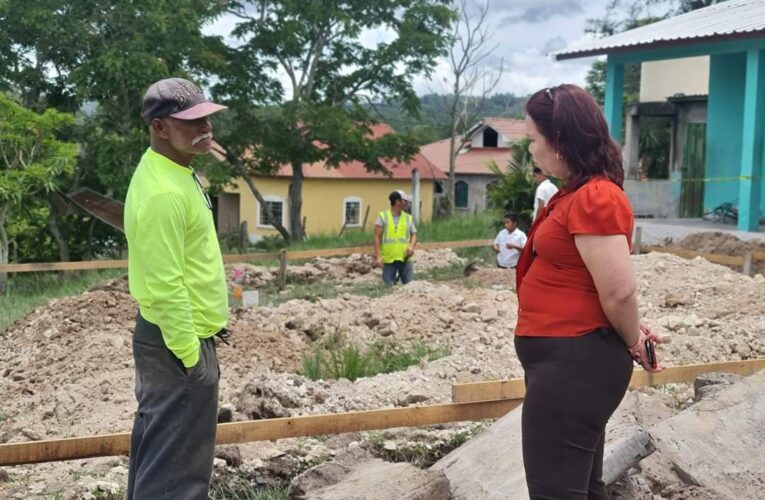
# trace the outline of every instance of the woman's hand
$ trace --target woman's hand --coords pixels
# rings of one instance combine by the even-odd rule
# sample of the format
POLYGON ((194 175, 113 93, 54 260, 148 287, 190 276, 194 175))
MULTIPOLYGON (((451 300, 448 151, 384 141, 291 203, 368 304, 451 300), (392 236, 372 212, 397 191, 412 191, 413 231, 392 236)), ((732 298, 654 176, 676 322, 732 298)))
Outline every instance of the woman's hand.
POLYGON ((629 353, 633 358, 646 372, 657 373, 665 369, 658 364, 658 354, 655 349, 656 361, 656 368, 652 367, 649 360, 646 345, 646 340, 652 340, 656 345, 664 343, 664 339, 653 331, 650 327, 641 322, 640 325, 640 335, 636 344, 628 348, 629 353))

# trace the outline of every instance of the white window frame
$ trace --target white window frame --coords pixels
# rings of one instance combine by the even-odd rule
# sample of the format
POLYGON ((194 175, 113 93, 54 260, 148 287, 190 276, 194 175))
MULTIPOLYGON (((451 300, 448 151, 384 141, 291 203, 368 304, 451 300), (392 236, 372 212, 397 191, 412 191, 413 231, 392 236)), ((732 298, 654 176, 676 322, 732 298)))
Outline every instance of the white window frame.
POLYGON ((347 197, 343 200, 342 211, 342 217, 341 224, 347 227, 361 227, 362 223, 363 203, 361 198, 357 197, 347 197), (354 202, 359 203, 359 220, 358 224, 346 224, 347 218, 347 203, 354 202))
MULTIPOLYGON (((271 195, 267 195, 263 197, 265 202, 278 202, 282 203, 282 214, 280 222, 282 226, 286 226, 286 214, 287 206, 285 198, 277 196, 271 195)), ((257 211, 256 218, 257 224, 255 225, 259 228, 273 228, 273 226, 269 224, 261 224, 261 213, 262 207, 260 201, 257 204, 257 211)))

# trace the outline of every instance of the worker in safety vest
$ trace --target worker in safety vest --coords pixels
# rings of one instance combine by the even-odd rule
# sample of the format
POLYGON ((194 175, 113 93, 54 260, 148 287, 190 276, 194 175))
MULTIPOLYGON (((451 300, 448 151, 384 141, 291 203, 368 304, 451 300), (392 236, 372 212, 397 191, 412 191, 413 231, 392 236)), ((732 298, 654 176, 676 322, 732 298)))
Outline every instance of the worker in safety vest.
POLYGON ((382 267, 382 280, 387 285, 394 285, 400 280, 404 285, 413 280, 414 274, 413 258, 417 239, 417 231, 412 216, 403 210, 411 200, 403 191, 398 190, 391 193, 389 197, 391 208, 379 213, 375 226, 375 254, 377 267, 382 267))

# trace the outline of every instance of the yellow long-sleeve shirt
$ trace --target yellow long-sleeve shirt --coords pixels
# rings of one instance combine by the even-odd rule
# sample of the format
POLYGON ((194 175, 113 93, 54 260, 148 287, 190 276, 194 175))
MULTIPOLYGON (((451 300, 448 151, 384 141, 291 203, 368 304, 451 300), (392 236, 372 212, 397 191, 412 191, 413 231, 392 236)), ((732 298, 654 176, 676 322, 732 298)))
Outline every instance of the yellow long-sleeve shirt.
POLYGON ((210 337, 226 326, 228 318, 228 298, 222 258, 213 221, 213 215, 193 176, 193 170, 178 164, 149 148, 143 156, 132 178, 126 199, 124 222, 129 254, 129 286, 131 295, 139 302, 141 314, 146 320, 159 326, 165 343, 187 368, 196 366, 199 356, 199 339, 210 337))

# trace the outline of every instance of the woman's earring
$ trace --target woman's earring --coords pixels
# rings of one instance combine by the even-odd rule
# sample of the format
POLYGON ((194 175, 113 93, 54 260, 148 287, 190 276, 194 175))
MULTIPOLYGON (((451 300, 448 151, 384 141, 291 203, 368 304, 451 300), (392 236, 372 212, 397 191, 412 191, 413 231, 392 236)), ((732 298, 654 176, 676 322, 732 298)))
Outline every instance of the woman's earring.
POLYGON ((559 152, 556 152, 556 159, 560 161, 565 159, 563 155, 559 152))

